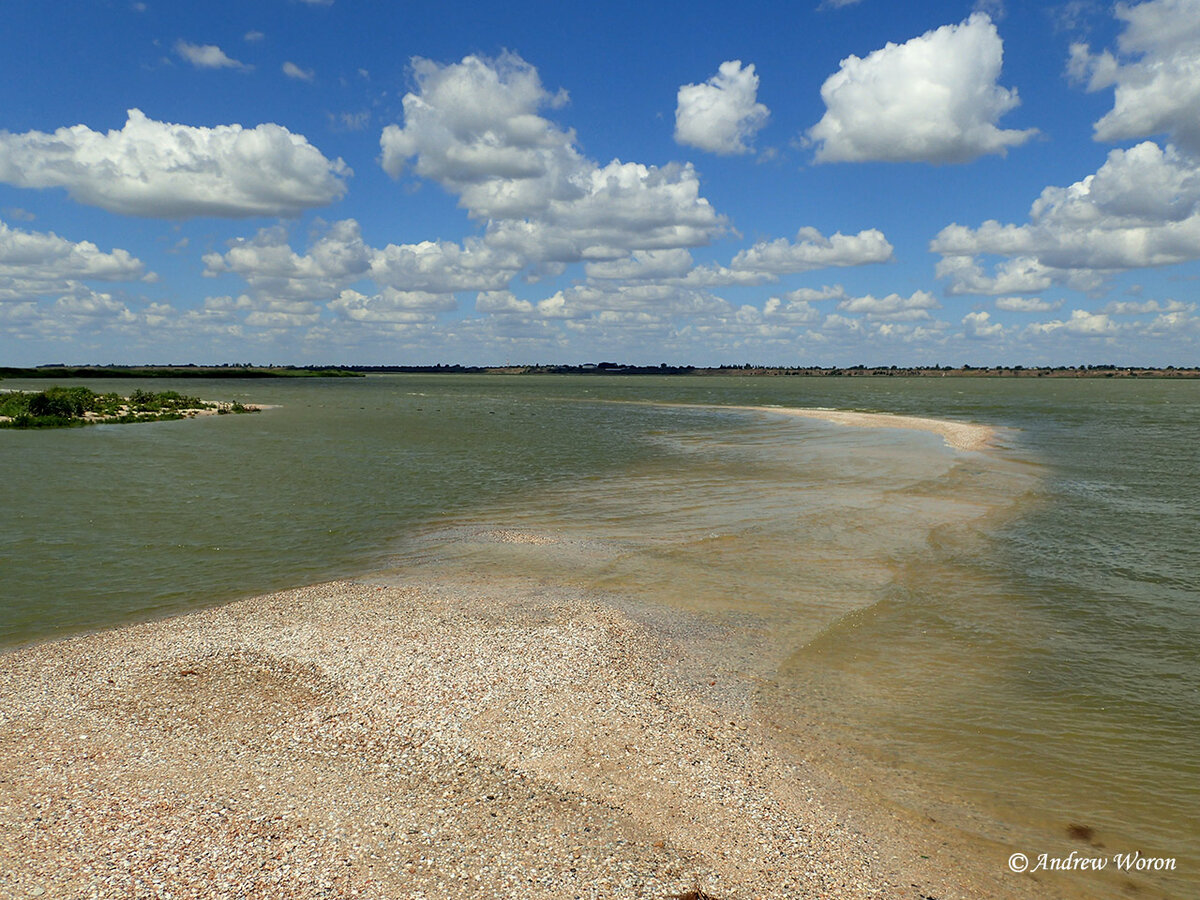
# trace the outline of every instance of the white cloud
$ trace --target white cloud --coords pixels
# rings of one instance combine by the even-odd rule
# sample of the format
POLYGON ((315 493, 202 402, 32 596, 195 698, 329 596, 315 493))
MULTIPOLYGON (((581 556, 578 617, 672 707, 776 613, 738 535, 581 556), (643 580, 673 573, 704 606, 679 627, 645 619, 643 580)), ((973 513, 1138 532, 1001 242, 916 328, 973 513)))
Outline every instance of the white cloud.
POLYGON ((520 269, 523 261, 504 252, 498 252, 478 239, 469 238, 461 244, 445 241, 424 241, 414 244, 388 245, 371 253, 370 277, 378 284, 390 286, 400 290, 442 293, 458 291, 484 291, 505 289, 520 269))
POLYGON ((893 247, 878 229, 863 230, 856 235, 844 235, 839 232, 827 238, 814 228, 806 227, 799 230, 795 243, 783 238, 760 242, 736 255, 730 265, 731 269, 776 274, 795 273, 833 266, 852 266, 886 262, 892 259, 893 247))
POLYGON ((197 68, 219 69, 224 68, 232 68, 237 70, 248 71, 251 67, 227 56, 217 45, 199 45, 180 40, 175 43, 174 49, 177 55, 197 68))
POLYGON ((766 320, 772 322, 780 322, 790 326, 802 325, 806 326, 815 324, 820 321, 822 315, 818 308, 808 301, 800 299, 785 300, 779 297, 770 297, 763 306, 762 317, 766 320))
POLYGON ((1094 124, 1095 140, 1112 142, 1166 133, 1176 146, 1200 155, 1200 81, 1200 0, 1155 0, 1134 5, 1116 3, 1115 16, 1126 24, 1118 40, 1119 56, 1106 50, 1093 56, 1087 44, 1072 45, 1068 71, 1076 80, 1086 81, 1089 92, 1115 86, 1114 108, 1094 124))
POLYGON ((368 296, 352 290, 344 290, 328 306, 333 312, 350 320, 361 323, 411 325, 436 322, 437 312, 456 309, 457 304, 453 295, 422 292, 397 291, 391 288, 384 288, 378 295, 368 296))
POLYGON ((1003 326, 998 323, 991 322, 989 313, 985 311, 979 311, 966 314, 962 321, 964 332, 969 339, 984 340, 1001 336, 1004 332, 1003 326))
POLYGON ((769 118, 769 109, 757 101, 758 77, 752 64, 743 68, 740 60, 722 62, 717 74, 703 84, 690 84, 679 87, 677 94, 676 122, 674 137, 677 143, 724 155, 750 153, 750 143, 769 118))
POLYGON ((74 243, 51 232, 27 231, 11 227, 0 220, 0 302, 23 301, 32 297, 72 291, 78 281, 133 281, 147 278, 143 262, 120 248, 104 254, 94 243, 86 241, 74 243))
MULTIPOLYGON (((988 275, 972 253, 972 248, 980 246, 976 241, 961 238, 961 231, 971 235, 978 234, 961 226, 951 225, 944 229, 930 246, 933 251, 948 254, 936 264, 935 273, 937 278, 950 280, 946 292, 951 295, 976 294, 997 295, 1015 293, 1038 293, 1067 278, 1067 273, 1055 271, 1039 263, 1035 257, 1020 256, 994 265, 994 275, 988 275)), ((982 252, 997 253, 997 249, 990 249, 982 252)), ((989 221, 985 226, 997 224, 989 221)))
POLYGON ((262 228, 252 240, 237 239, 225 254, 211 253, 204 256, 205 274, 211 276, 230 272, 241 276, 256 292, 293 298, 320 299, 335 296, 342 288, 370 274, 372 252, 363 242, 358 224, 353 220, 344 220, 333 225, 313 243, 307 255, 296 254, 287 243, 287 231, 281 227, 262 228))
POLYGON ((824 286, 820 289, 808 288, 801 288, 782 294, 782 300, 789 302, 803 302, 808 303, 834 299, 841 300, 847 297, 845 289, 841 284, 832 286, 824 286))
POLYGON ((693 269, 694 263, 691 253, 687 249, 680 248, 668 250, 636 250, 630 257, 617 260, 586 264, 585 271, 589 278, 599 279, 645 281, 683 278, 693 269))
POLYGON ((1093 92, 1115 85, 1114 108, 1094 125, 1096 140, 1113 141, 1166 133, 1174 142, 1163 146, 1151 141, 1112 151, 1098 171, 1067 187, 1047 187, 1031 207, 1028 224, 1020 225, 988 221, 975 230, 954 224, 942 230, 930 247, 943 255, 937 274, 950 279, 949 293, 1036 293, 1055 283, 1094 291, 1113 273, 1140 268, 1173 265, 1200 259, 1200 92, 1200 0, 1151 0, 1135 5, 1117 3, 1114 15, 1124 23, 1116 54, 1107 50, 1094 55, 1085 43, 1072 44, 1067 72, 1093 92), (985 274, 980 256, 1008 257, 995 265, 995 275, 985 274))
POLYGON ((304 81, 312 83, 315 79, 315 71, 311 69, 303 69, 298 65, 290 61, 285 61, 282 65, 281 69, 284 75, 291 79, 304 81))
MULTIPOLYGON (((792 290, 770 300, 769 315, 751 305, 735 307, 710 289, 723 285, 759 285, 796 272, 889 261, 894 248, 877 229, 826 237, 814 228, 801 228, 794 240, 761 241, 735 255, 728 265, 696 265, 691 250, 725 231, 725 221, 700 194, 698 177, 689 165, 669 164, 658 167, 617 160, 601 165, 582 156, 571 132, 540 115, 567 98, 544 90, 534 69, 515 56, 492 61, 471 57, 449 66, 415 62, 417 88, 404 99, 405 123, 383 129, 383 167, 398 177, 407 169, 441 183, 482 226, 481 234, 456 242, 436 240, 373 247, 366 243, 354 219, 318 227, 305 250, 293 250, 285 227, 271 227, 204 258, 208 277, 238 276, 248 287, 238 298, 210 302, 204 313, 221 327, 300 328, 324 340, 377 328, 406 339, 439 333, 443 342, 492 339, 559 347, 575 339, 594 349, 619 338, 623 346, 649 346, 652 341, 678 340, 681 354, 697 333, 719 334, 723 328, 759 332, 778 342, 822 319, 814 301, 847 299, 842 287, 792 290), (568 287, 548 289, 539 302, 514 296, 513 281, 563 276, 570 265, 583 263, 585 278, 568 287), (474 315, 444 323, 438 319, 465 291, 474 294, 474 315)), ((876 330, 916 319, 925 300, 915 296, 860 309, 876 330)))
POLYGON ((675 317, 690 318, 699 315, 709 315, 730 310, 729 304, 707 292, 663 284, 618 284, 602 282, 594 285, 579 285, 556 293, 536 304, 539 314, 547 318, 574 320, 587 319, 605 322, 609 325, 654 322, 663 324, 675 317))
POLYGON ((1017 297, 1000 297, 995 302, 996 308, 1007 311, 1028 313, 1052 311, 1061 305, 1061 301, 1051 302, 1039 298, 1017 297))
POLYGON ((1037 133, 1036 129, 1008 130, 997 128, 996 121, 1019 104, 1016 90, 998 86, 1004 47, 993 22, 985 13, 976 13, 960 24, 941 27, 900 45, 890 43, 862 59, 854 55, 842 60, 840 70, 826 80, 820 92, 828 110, 820 121, 808 131, 808 138, 817 143, 817 162, 862 161, 918 161, 934 163, 963 163, 987 154, 1006 154, 1007 148, 1023 144, 1037 133))
POLYGON ((1119 329, 1110 319, 1108 315, 1092 313, 1081 309, 1072 310, 1070 318, 1066 320, 1056 320, 1030 325, 1027 330, 1032 334, 1049 334, 1060 331, 1064 331, 1070 334, 1088 337, 1106 337, 1114 335, 1119 329))
POLYGON ((228 297, 211 297, 205 299, 204 310, 228 318, 231 313, 241 314, 240 321, 249 327, 280 331, 315 325, 320 318, 320 307, 311 301, 265 296, 256 297, 244 294, 235 299, 228 297))
POLYGON ((518 57, 506 54, 494 62, 470 55, 460 63, 442 66, 430 60, 414 59, 413 72, 419 90, 404 97, 405 126, 387 125, 381 136, 383 168, 397 178, 413 156, 415 173, 438 182, 461 199, 461 203, 474 218, 520 217, 544 213, 552 199, 566 200, 581 196, 582 190, 573 179, 587 167, 574 146, 574 136, 536 113, 543 106, 562 106, 567 100, 564 92, 552 96, 543 88, 536 70, 518 57))
POLYGON ((1145 301, 1114 301, 1107 304, 1101 312, 1110 315, 1143 315, 1153 313, 1170 313, 1191 312, 1195 310, 1195 304, 1185 304, 1176 300, 1170 300, 1161 302, 1156 300, 1149 300, 1145 301))
POLYGON ((509 291, 493 291, 478 293, 475 303, 476 310, 480 312, 503 315, 523 315, 533 312, 534 308, 533 304, 528 301, 518 299, 509 291))
POLYGON ((894 293, 880 299, 870 295, 844 299, 838 303, 838 309, 852 315, 862 315, 873 321, 906 322, 931 319, 930 310, 941 308, 935 297, 929 292, 918 290, 907 298, 894 293))
POLYGON ((52 134, 33 131, 22 134, 0 133, 0 181, 26 188, 64 187, 75 201, 123 214, 168 218, 188 218, 198 216, 242 217, 295 214, 331 203, 345 194, 345 180, 353 171, 340 159, 329 161, 302 136, 275 124, 262 124, 252 129, 231 125, 204 128, 159 122, 146 117, 140 110, 130 109, 124 129, 100 134, 83 125, 59 129, 52 134))
POLYGON ((538 114, 540 109, 561 107, 567 100, 565 92, 551 94, 543 88, 535 68, 509 53, 493 61, 473 56, 445 66, 419 58, 412 64, 418 91, 404 96, 404 126, 388 125, 381 134, 382 165, 395 178, 411 163, 416 175, 434 180, 456 196, 472 218, 488 222, 486 241, 532 261, 567 262, 621 258, 637 250, 657 250, 704 245, 725 229, 725 222, 699 193, 699 180, 691 165, 650 166, 617 160, 602 166, 582 156, 575 145, 575 135, 538 114))
POLYGON ((1105 276, 1115 271, 1175 264, 1200 258, 1200 169, 1195 161, 1171 147, 1162 148, 1150 141, 1128 149, 1111 151, 1105 164, 1095 173, 1066 188, 1048 187, 1032 205, 1028 225, 1004 225, 991 219, 976 229, 953 224, 940 231, 930 248, 946 257, 938 264, 938 276, 952 278, 951 293, 1037 293, 1057 282, 1080 288, 1095 288, 1105 276), (1009 257, 993 279, 985 275, 976 257, 985 254, 1009 257))
POLYGON ((204 256, 205 274, 211 278, 233 273, 246 281, 255 296, 273 296, 319 300, 332 298, 359 281, 373 281, 389 304, 396 298, 387 290, 407 295, 445 295, 460 291, 504 290, 520 269, 521 262, 488 246, 475 237, 460 244, 443 241, 430 241, 374 248, 363 241, 359 224, 353 218, 334 223, 311 242, 307 254, 297 254, 290 246, 286 230, 281 227, 262 228, 252 239, 236 239, 225 254, 211 253, 204 256))
POLYGON ((250 43, 260 42, 265 38, 265 34, 263 32, 256 30, 252 30, 245 33, 243 37, 243 41, 250 43))
POLYGON ((125 304, 113 298, 111 294, 92 291, 85 291, 62 296, 55 302, 54 307, 57 313, 72 317, 90 319, 116 319, 128 322, 134 319, 133 315, 125 304))

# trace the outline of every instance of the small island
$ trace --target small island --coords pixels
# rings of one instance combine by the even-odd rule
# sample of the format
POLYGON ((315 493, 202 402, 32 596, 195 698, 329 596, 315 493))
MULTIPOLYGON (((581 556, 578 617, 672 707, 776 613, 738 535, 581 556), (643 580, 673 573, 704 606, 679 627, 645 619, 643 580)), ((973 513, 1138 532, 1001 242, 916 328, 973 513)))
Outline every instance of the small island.
POLYGON ((127 397, 112 393, 98 394, 85 387, 65 387, 55 386, 39 392, 14 391, 0 394, 0 428, 33 428, 74 427, 102 423, 115 424, 175 420, 203 415, 241 414, 259 411, 259 407, 245 405, 239 402, 212 402, 182 395, 175 391, 153 392, 137 390, 127 397))

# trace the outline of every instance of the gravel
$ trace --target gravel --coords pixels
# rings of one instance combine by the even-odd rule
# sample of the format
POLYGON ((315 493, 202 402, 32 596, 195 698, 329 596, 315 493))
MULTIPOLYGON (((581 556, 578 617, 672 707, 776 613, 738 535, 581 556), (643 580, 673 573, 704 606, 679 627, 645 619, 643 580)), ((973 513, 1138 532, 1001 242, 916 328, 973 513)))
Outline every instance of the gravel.
MULTIPOLYGON (((1057 896, 1047 886, 1003 872, 1004 853, 973 861, 967 848, 898 812, 867 808, 858 795, 781 753, 772 725, 744 706, 721 704, 722 691, 689 675, 670 639, 616 609, 560 593, 338 582, 271 595, 174 618, 14 650, 0 656, 0 895, 11 898, 525 898, 952 898, 1057 896)), ((527 540, 516 532, 492 535, 495 540, 527 540)))

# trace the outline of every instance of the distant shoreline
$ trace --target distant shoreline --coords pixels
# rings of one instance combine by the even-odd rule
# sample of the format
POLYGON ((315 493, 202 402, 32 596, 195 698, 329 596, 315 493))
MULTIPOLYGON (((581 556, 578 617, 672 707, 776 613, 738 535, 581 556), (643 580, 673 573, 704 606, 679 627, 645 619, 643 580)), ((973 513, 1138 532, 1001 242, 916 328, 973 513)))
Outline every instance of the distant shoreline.
POLYGON ((602 362, 597 364, 552 365, 480 366, 453 364, 419 365, 262 366, 238 365, 216 365, 75 366, 58 364, 33 367, 0 367, 0 378, 52 379, 73 378, 223 378, 362 377, 373 374, 573 375, 735 376, 740 377, 957 377, 980 378, 1110 378, 1200 379, 1200 368, 1097 365, 1067 366, 919 366, 915 367, 883 366, 818 367, 732 366, 706 367, 668 365, 646 366, 602 362))

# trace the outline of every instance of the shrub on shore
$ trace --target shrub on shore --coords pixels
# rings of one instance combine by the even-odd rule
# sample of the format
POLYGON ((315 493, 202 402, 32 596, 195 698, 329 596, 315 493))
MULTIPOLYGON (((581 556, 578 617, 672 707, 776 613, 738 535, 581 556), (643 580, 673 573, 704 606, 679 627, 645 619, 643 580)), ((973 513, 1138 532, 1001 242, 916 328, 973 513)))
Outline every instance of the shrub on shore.
POLYGON ((66 387, 54 386, 40 392, 12 392, 0 394, 0 427, 20 428, 73 427, 99 422, 116 423, 174 420, 191 416, 200 411, 215 411, 219 413, 243 413, 257 411, 238 402, 225 404, 211 403, 173 391, 151 392, 137 389, 127 399, 115 393, 98 394, 85 387, 66 387))

